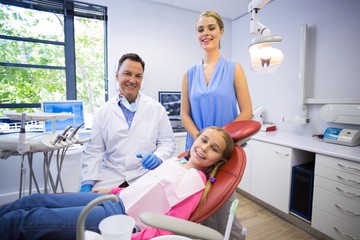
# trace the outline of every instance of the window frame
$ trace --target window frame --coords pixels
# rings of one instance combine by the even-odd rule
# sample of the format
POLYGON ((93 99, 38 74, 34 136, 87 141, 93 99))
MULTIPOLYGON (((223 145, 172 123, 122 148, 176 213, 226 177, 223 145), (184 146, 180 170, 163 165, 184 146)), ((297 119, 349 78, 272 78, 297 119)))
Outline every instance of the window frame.
MULTIPOLYGON (((107 24, 108 17, 107 14, 107 7, 83 2, 68 0, 0 0, 2 4, 32 9, 42 11, 63 14, 64 18, 64 33, 65 37, 64 42, 53 41, 29 38, 19 37, 4 35, 0 35, 0 39, 51 44, 56 45, 63 45, 65 50, 65 66, 51 66, 27 64, 0 62, 0 66, 30 68, 53 69, 65 70, 66 82, 66 100, 77 100, 76 91, 76 74, 75 51, 75 40, 74 17, 92 18, 104 21, 104 67, 105 101, 108 101, 108 73, 107 24)), ((0 108, 41 108, 41 103, 4 103, 0 102, 0 108)))

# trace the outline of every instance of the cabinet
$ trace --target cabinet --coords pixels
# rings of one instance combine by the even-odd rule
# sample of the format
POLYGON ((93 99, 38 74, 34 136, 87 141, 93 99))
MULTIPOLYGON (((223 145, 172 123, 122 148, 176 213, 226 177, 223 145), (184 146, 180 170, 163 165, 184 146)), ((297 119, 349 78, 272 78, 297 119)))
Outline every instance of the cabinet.
POLYGON ((314 195, 313 204, 312 227, 322 232, 335 239, 360 239, 360 163, 338 158, 317 154, 315 163, 314 195))
POLYGON ((302 136, 278 130, 274 132, 260 132, 253 136, 250 141, 250 147, 245 149, 248 161, 246 169, 247 172, 239 185, 239 188, 268 204, 288 214, 290 209, 291 177, 293 166, 315 161, 315 165, 312 214, 310 226, 311 228, 327 235, 334 239, 346 240, 351 239, 360 239, 360 147, 351 147, 328 143, 310 136, 302 136))
POLYGON ((298 165, 308 162, 314 161, 314 154, 296 149, 275 144, 254 140, 252 140, 251 170, 250 189, 250 193, 254 196, 267 203, 286 213, 289 213, 291 186, 291 181, 292 167, 298 165))
POLYGON ((251 181, 251 194, 263 201, 287 213, 289 212, 290 183, 291 181, 291 160, 292 152, 290 148, 254 140, 252 143, 252 158, 251 181))

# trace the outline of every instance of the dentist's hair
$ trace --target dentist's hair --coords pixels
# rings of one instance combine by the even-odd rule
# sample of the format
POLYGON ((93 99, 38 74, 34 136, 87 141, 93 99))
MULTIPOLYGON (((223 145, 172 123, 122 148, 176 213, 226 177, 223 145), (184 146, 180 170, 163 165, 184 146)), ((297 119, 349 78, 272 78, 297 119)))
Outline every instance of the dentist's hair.
POLYGON ((143 71, 144 73, 145 67, 145 63, 138 54, 132 53, 128 53, 123 55, 122 56, 119 60, 118 65, 118 71, 125 60, 129 59, 133 61, 138 62, 142 65, 143 71))

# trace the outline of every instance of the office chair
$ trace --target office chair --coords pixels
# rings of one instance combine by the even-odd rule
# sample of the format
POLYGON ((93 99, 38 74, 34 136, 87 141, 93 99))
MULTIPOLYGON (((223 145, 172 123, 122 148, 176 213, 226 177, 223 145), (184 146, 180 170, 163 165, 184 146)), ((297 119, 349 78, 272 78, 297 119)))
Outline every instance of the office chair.
MULTIPOLYGON (((233 138, 235 145, 231 158, 223 165, 217 174, 216 179, 210 191, 204 204, 198 206, 191 215, 188 221, 155 213, 143 213, 140 217, 143 222, 150 226, 167 230, 180 235, 203 239, 223 239, 223 235, 216 231, 205 226, 198 224, 206 219, 223 206, 236 189, 244 173, 246 164, 246 156, 242 146, 244 146, 251 136, 258 132, 260 130, 261 126, 260 122, 253 120, 244 120, 229 123, 223 127, 230 135, 233 138), (196 234, 206 234, 200 236, 196 234), (155 220, 159 218, 161 220, 155 220), (184 226, 182 230, 181 226, 184 226)), ((84 211, 79 218, 77 226, 77 239, 83 239, 84 233, 84 222, 88 212, 94 206, 103 201, 110 200, 116 200, 116 198, 108 196, 101 199, 95 199, 93 203, 89 203, 90 206, 85 208, 84 211)), ((188 153, 186 152, 179 155, 179 159, 188 153)))

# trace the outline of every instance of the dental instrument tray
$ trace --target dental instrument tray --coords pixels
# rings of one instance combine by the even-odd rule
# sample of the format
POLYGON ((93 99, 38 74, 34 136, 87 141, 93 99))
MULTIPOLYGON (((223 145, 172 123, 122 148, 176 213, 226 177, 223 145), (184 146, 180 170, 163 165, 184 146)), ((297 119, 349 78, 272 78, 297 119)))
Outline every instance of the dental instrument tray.
MULTIPOLYGON (((55 120, 63 120, 65 119, 74 117, 75 115, 71 113, 51 113, 40 112, 36 113, 26 113, 25 121, 26 120, 40 121, 55 120)), ((22 116, 22 114, 20 113, 5 113, 6 116, 13 120, 21 120, 22 116)))
POLYGON ((326 142, 344 145, 351 146, 355 146, 360 145, 360 131, 358 130, 350 129, 334 128, 330 127, 325 130, 323 139, 326 142))

